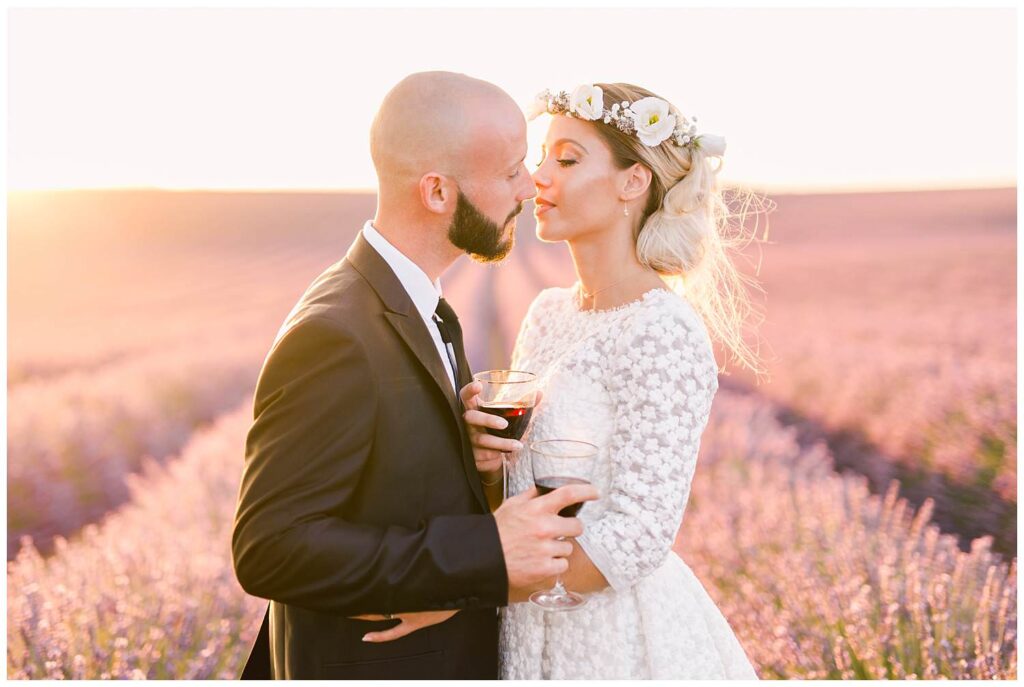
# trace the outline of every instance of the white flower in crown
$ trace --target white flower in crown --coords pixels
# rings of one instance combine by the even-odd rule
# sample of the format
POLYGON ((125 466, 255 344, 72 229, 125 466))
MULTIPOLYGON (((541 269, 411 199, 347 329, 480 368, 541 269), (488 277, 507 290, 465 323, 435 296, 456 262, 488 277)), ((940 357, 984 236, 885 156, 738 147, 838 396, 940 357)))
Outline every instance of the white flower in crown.
POLYGON ((697 145, 706 155, 719 157, 723 156, 726 148, 726 142, 724 137, 712 134, 702 134, 696 138, 697 145))
POLYGON ((655 147, 666 141, 691 150, 699 149, 707 156, 723 157, 726 147, 724 138, 713 134, 698 134, 697 117, 689 117, 672 109, 666 101, 656 97, 646 97, 632 104, 625 100, 615 103, 608 109, 603 109, 603 92, 601 88, 593 85, 583 85, 576 88, 571 95, 565 91, 553 93, 549 90, 542 91, 531 105, 526 108, 527 118, 531 120, 543 112, 555 115, 562 114, 590 121, 602 121, 628 135, 636 135, 646 146, 655 147))
POLYGON ((548 112, 551 94, 549 90, 544 90, 536 95, 533 101, 526 107, 525 114, 527 120, 531 121, 542 114, 548 112))
POLYGON ((635 125, 637 135, 646 146, 654 146, 658 145, 673 135, 676 123, 676 116, 669 113, 669 104, 660 98, 652 97, 645 97, 629 106, 627 111, 633 120, 635 125))
POLYGON ((571 112, 580 118, 591 121, 601 119, 604 111, 603 100, 603 92, 600 87, 591 85, 580 85, 571 94, 569 106, 571 112))

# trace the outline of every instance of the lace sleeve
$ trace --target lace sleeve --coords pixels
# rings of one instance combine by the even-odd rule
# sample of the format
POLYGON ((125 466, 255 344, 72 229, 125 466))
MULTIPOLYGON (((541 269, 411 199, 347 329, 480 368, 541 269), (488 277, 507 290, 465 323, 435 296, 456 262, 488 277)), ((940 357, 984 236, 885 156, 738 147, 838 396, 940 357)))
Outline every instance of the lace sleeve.
POLYGON ((658 567, 670 552, 688 499, 701 437, 709 415, 712 399, 718 388, 716 363, 702 323, 692 309, 667 316, 665 311, 646 313, 643 320, 631 323, 628 335, 620 337, 607 349, 612 361, 606 382, 615 407, 615 427, 609 447, 613 481, 600 498, 606 501, 606 510, 586 525, 578 543, 616 591, 626 589, 658 567))

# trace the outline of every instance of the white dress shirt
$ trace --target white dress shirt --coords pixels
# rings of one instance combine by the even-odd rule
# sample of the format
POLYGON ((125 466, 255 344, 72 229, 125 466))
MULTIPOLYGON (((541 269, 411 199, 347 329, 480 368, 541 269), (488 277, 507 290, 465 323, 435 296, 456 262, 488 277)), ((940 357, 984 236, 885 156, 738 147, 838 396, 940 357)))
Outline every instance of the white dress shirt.
POLYGON ((388 264, 408 294, 422 319, 434 343, 452 385, 453 392, 457 397, 455 375, 439 330, 434 319, 434 314, 441 295, 441 287, 439 279, 432 283, 422 269, 384 238, 373 226, 371 221, 366 221, 363 230, 363 236, 388 264))

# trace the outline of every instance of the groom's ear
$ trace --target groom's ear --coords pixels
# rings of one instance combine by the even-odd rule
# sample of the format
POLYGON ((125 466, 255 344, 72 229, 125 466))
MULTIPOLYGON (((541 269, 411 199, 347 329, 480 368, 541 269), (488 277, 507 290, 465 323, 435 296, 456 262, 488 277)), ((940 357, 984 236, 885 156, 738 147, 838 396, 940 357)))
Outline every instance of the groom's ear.
POLYGON ((651 170, 644 165, 635 162, 630 168, 623 170, 624 178, 621 200, 634 200, 644 195, 650 186, 653 176, 651 170))
POLYGON ((452 203, 455 199, 455 186, 449 178, 437 173, 429 173, 420 178, 419 188, 421 201, 428 211, 438 214, 448 214, 452 203))

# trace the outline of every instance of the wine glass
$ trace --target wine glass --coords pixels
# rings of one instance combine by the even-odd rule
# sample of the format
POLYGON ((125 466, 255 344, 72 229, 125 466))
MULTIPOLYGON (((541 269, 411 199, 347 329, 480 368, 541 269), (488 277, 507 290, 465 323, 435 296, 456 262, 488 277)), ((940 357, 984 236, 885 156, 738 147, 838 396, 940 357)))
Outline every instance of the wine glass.
MULTIPOLYGON (((537 376, 530 372, 511 370, 490 370, 474 374, 474 380, 482 383, 483 388, 480 394, 479 410, 505 419, 508 423, 505 429, 485 428, 488 433, 502 438, 520 440, 525 432, 536 404, 537 392, 537 376)), ((503 453, 502 458, 503 486, 503 496, 507 499, 508 483, 507 457, 503 453)))
MULTIPOLYGON (((592 444, 576 440, 552 439, 530 443, 530 452, 534 482, 541 496, 561 487, 572 484, 589 484, 599 448, 592 444)), ((586 604, 586 598, 578 593, 567 591, 558 574, 554 586, 549 590, 535 592, 530 597, 530 601, 547 611, 562 611, 573 610, 586 604)), ((575 517, 584 503, 580 502, 565 507, 558 514, 562 517, 575 517)))

